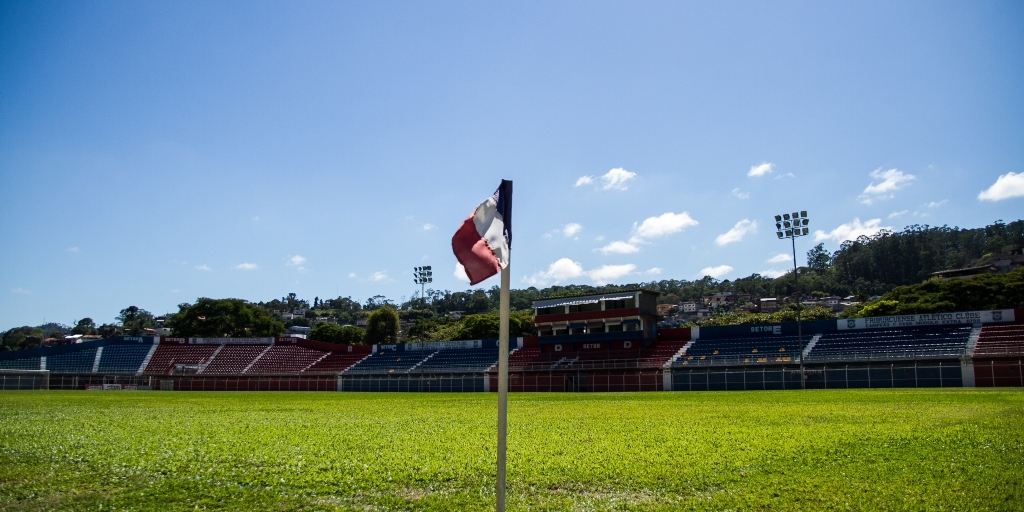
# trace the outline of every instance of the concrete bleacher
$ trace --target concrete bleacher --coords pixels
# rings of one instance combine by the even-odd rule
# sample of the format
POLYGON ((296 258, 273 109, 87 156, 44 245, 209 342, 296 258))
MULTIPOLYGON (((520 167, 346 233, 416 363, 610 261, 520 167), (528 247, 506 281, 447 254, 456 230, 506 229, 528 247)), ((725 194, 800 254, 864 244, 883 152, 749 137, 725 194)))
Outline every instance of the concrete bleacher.
POLYGON ((990 324, 982 327, 977 343, 974 348, 973 357, 997 357, 1004 356, 1017 357, 1024 356, 1024 324, 990 324))
POLYGON ((167 345, 163 344, 158 346, 145 369, 143 374, 156 375, 169 374, 175 364, 199 365, 206 363, 213 355, 220 346, 216 345, 167 345))
POLYGON ((368 356, 368 354, 362 353, 338 352, 330 352, 327 355, 304 370, 304 373, 338 373, 348 369, 368 356))
POLYGON ((257 360, 246 370, 244 374, 288 374, 301 372, 326 356, 328 352, 308 348, 294 345, 277 345, 272 347, 257 360))
POLYGON ((39 370, 41 367, 41 362, 39 357, 33 357, 31 358, 24 358, 0 360, 0 369, 11 370, 39 370))
POLYGON ((499 352, 496 347, 476 349, 445 349, 439 350, 416 367, 416 371, 457 373, 462 372, 483 372, 497 363, 499 352))
POLYGON ((426 350, 422 351, 388 351, 373 353, 345 371, 346 374, 382 374, 405 373, 417 366, 426 358, 435 354, 438 350, 426 350))
POLYGON ((220 345, 220 348, 209 362, 197 373, 205 375, 240 375, 249 367, 260 354, 272 347, 265 345, 220 345))
POLYGON ((138 371, 146 356, 152 348, 152 344, 115 344, 104 346, 97 369, 98 373, 130 374, 134 374, 138 371))
POLYGON ((968 324, 950 325, 853 330, 823 334, 804 360, 814 362, 881 360, 913 360, 927 358, 959 358, 964 355, 972 326, 968 324))
POLYGON ((680 367, 698 365, 728 365, 786 363, 798 360, 803 345, 812 337, 808 335, 801 340, 796 336, 773 336, 739 337, 715 339, 694 339, 685 353, 674 362, 673 366, 680 367))
POLYGON ((52 372, 59 373, 92 373, 96 357, 97 348, 90 348, 82 350, 78 350, 50 356, 47 356, 46 369, 52 372))

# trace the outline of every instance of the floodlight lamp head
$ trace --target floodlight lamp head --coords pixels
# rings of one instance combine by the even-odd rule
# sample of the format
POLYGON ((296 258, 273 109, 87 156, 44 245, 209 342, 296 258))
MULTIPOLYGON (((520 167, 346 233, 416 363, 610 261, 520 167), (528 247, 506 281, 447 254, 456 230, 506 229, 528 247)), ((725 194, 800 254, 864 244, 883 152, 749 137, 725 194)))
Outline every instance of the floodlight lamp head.
POLYGON ((802 229, 802 235, 808 235, 809 231, 806 227, 802 229))
POLYGON ((777 222, 781 222, 782 218, 780 215, 775 215, 775 221, 777 222))
POLYGON ((791 228, 792 226, 791 222, 789 221, 784 221, 783 224, 785 228, 791 228))
POLYGON ((803 226, 807 226, 809 222, 809 219, 805 218, 802 219, 802 224, 803 226))
POLYGON ((781 231, 777 231, 777 235, 779 239, 783 239, 784 237, 783 233, 781 231))
POLYGON ((807 211, 801 211, 800 213, 802 218, 807 218, 807 211))
POLYGON ((788 228, 785 232, 786 236, 788 237, 792 237, 793 235, 793 231, 789 229, 788 228))
POLYGON ((781 222, 777 222, 776 225, 777 230, 779 230, 783 227, 782 226, 781 222))
POLYGON ((797 219, 799 217, 799 213, 797 212, 793 212, 792 214, 792 218, 797 219))
POLYGON ((790 220, 790 215, 788 213, 783 215, 783 219, 788 220, 790 220))

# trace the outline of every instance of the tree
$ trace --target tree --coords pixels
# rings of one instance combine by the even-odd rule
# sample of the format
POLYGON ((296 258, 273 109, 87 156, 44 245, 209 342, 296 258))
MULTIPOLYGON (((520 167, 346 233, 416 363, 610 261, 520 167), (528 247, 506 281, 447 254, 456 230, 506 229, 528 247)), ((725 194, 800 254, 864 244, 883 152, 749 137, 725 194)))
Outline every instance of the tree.
POLYGON ((0 345, 0 350, 7 351, 24 350, 37 348, 41 345, 44 335, 42 329, 37 327, 23 326, 24 327, 14 328, 7 331, 3 334, 2 345, 0 345))
POLYGON ((184 303, 179 305, 179 312, 171 315, 167 323, 173 330, 176 336, 215 337, 259 337, 278 336, 284 333, 285 326, 260 307, 241 299, 220 299, 200 298, 193 304, 184 303))
POLYGON ((807 266, 813 271, 820 273, 824 273, 829 269, 831 258, 830 254, 824 249, 824 243, 820 243, 807 253, 807 266))
POLYGON ((154 327, 154 317, 150 312, 133 305, 120 311, 119 315, 115 318, 121 323, 123 334, 128 335, 137 336, 145 334, 145 329, 154 327))
POLYGON ((321 322, 312 328, 309 334, 309 339, 329 343, 356 345, 363 344, 365 333, 361 328, 353 326, 339 326, 335 324, 327 322, 321 322))
POLYGON ((399 331, 399 318, 395 309, 390 306, 384 306, 378 308, 370 314, 367 321, 366 338, 367 344, 386 344, 397 343, 399 331))
POLYGON ((117 326, 108 323, 100 326, 97 330, 98 334, 104 338, 109 338, 115 336, 117 331, 117 326))
POLYGON ((97 328, 94 321, 91 318, 87 317, 78 321, 72 331, 73 334, 86 335, 91 335, 96 334, 97 328))

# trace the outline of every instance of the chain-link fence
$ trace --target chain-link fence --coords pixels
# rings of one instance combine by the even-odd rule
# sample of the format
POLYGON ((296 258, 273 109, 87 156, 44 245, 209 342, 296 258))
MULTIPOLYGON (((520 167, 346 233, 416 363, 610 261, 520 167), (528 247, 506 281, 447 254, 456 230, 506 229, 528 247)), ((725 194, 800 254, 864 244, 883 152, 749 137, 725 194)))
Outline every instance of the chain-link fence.
POLYGON ((841 365, 806 365, 802 372, 798 366, 757 367, 672 369, 672 389, 676 391, 753 390, 809 389, 921 387, 964 387, 961 361, 949 361, 879 364, 841 365))

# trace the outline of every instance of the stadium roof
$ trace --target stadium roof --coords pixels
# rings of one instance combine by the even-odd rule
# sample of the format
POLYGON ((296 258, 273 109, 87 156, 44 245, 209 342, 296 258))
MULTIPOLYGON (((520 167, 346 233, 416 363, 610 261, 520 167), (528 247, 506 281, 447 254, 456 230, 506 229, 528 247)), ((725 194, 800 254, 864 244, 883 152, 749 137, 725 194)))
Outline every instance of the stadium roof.
POLYGON ((634 298, 638 292, 647 293, 658 294, 658 292, 647 290, 628 290, 628 291, 600 294, 582 295, 540 300, 534 301, 533 306, 537 308, 587 304, 595 303, 600 301, 617 300, 621 300, 629 298, 634 298))

